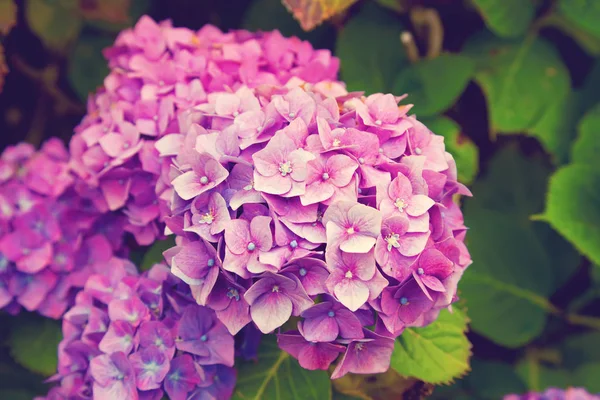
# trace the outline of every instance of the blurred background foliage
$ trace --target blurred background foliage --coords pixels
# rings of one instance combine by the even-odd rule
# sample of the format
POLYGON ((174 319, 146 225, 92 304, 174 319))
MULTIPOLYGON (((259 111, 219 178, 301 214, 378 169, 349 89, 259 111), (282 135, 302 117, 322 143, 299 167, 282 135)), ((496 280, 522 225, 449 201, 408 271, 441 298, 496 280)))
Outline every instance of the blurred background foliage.
MULTIPOLYGON (((415 104, 413 111, 436 133, 445 136, 447 148, 457 159, 460 179, 469 185, 476 197, 462 201, 467 226, 471 228, 467 240, 474 262, 460 283, 459 317, 446 315, 422 337, 452 371, 431 369, 426 360, 406 360, 406 355, 394 354, 393 369, 380 376, 352 377, 335 382, 334 398, 386 399, 432 397, 443 399, 498 399, 505 393, 577 385, 600 392, 600 147, 600 0, 284 0, 220 0, 0 0, 0 148, 24 140, 37 144, 54 135, 67 141, 84 112, 87 95, 101 85, 108 69, 100 51, 112 43, 120 30, 133 24, 143 14, 196 30, 208 22, 224 29, 279 30, 285 35, 296 35, 321 48, 330 48, 342 60, 341 76, 351 91, 409 93, 403 102, 415 104), (451 379, 468 371, 469 344, 463 338, 465 311, 470 321, 468 338, 472 344, 471 372, 463 378, 451 379), (436 345, 435 333, 445 331, 455 336, 436 345), (434 388, 429 383, 449 383, 434 388)), ((0 321, 0 399, 25 399, 46 391, 41 377, 50 375, 55 365, 55 345, 60 338, 60 324, 23 314, 16 319, 2 314, 0 321)), ((403 336, 407 348, 423 345, 403 336)), ((151 263, 160 251, 145 256, 144 264, 151 263)))

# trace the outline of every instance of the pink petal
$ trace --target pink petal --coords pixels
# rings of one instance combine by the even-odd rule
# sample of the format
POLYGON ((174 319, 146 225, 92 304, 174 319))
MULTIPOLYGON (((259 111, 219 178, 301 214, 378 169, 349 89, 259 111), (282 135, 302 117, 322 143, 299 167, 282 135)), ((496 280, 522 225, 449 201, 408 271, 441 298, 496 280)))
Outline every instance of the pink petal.
POLYGON ((271 293, 266 293, 257 299, 250 308, 251 317, 261 332, 265 333, 269 333, 281 326, 288 321, 291 316, 293 307, 290 299, 281 293, 273 292, 271 293))
POLYGON ((367 286, 362 281, 353 279, 344 279, 334 287, 334 294, 341 303, 349 309, 354 312, 364 304, 365 304, 369 297, 369 291, 367 286))

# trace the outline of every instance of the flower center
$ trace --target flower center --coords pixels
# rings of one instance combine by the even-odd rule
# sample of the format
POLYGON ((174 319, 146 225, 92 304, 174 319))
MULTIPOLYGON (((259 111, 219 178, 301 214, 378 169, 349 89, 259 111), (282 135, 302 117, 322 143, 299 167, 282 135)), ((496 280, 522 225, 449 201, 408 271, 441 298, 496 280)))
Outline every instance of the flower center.
POLYGON ((407 204, 406 204, 405 200, 400 198, 397 198, 394 203, 394 206, 401 212, 409 205, 407 204))
POLYGON ((281 175, 284 176, 284 177, 293 172, 291 162, 287 161, 279 164, 279 170, 281 175))
POLYGON ((358 157, 358 161, 360 164, 364 164, 365 162, 364 158, 360 157, 359 159, 358 157))
POLYGON ((289 247, 295 248, 299 245, 298 244, 296 240, 292 240, 289 245, 291 246, 289 247))
POLYGON ((424 269, 420 267, 417 269, 418 276, 419 275, 423 275, 424 273, 424 269))
POLYGON ((364 349, 365 345, 362 343, 357 343, 356 346, 356 350, 358 351, 362 351, 364 349))
POLYGON ((401 297, 400 302, 401 305, 406 305, 408 304, 408 300, 407 297, 401 297))
POLYGON ((208 212, 204 214, 203 214, 200 221, 201 223, 205 223, 210 225, 213 221, 214 220, 214 216, 210 213, 208 212))
POLYGON ((322 174, 322 179, 324 180, 328 180, 330 177, 328 173, 326 172, 322 174))
POLYGON ((389 235, 385 238, 385 239, 387 243, 387 248, 389 252, 392 248, 396 248, 400 247, 399 240, 400 236, 397 234, 393 233, 389 235))
POLYGON ((300 276, 304 277, 305 276, 307 275, 307 271, 306 269, 302 267, 302 268, 299 269, 299 272, 300 276))
POLYGON ((207 266, 209 267, 213 267, 215 264, 215 260, 212 258, 207 261, 207 266))
POLYGON ((348 227, 346 231, 347 233, 347 234, 351 235, 355 233, 355 231, 354 227, 349 227, 349 229, 348 227))
POLYGON ((251 243, 248 243, 247 248, 248 251, 252 251, 255 250, 256 246, 253 242, 249 242, 251 243))
POLYGON ((200 183, 204 185, 208 184, 208 180, 209 181, 207 176, 202 176, 200 179, 200 183))
POLYGON ((238 290, 232 287, 230 287, 228 288, 227 297, 231 299, 233 298, 237 301, 241 300, 240 299, 240 296, 238 290))
POLYGON ((294 119, 296 116, 297 115, 293 112, 289 112, 289 114, 288 114, 290 119, 294 119))
POLYGON ((341 141, 337 138, 333 140, 332 146, 335 147, 339 147, 341 145, 341 141))
POLYGON ((379 119, 375 121, 375 124, 379 126, 383 125, 382 124, 382 121, 379 119))
POLYGON ((335 316, 335 312, 333 311, 329 311, 328 314, 329 317, 333 317, 335 316))
POLYGON ((251 180, 248 185, 246 185, 243 189, 247 191, 249 191, 253 189, 254 188, 254 184, 253 180, 251 180))
POLYGON ((416 148, 415 149, 415 154, 420 155, 422 154, 422 149, 418 147, 416 148))
POLYGON ((353 273, 351 271, 347 271, 345 274, 345 278, 352 279, 353 277, 353 273))
POLYGON ((279 292, 279 287, 278 285, 274 285, 272 288, 272 292, 279 292))
POLYGON ((206 342, 207 340, 208 339, 206 334, 205 334, 201 336, 200 339, 202 342, 206 342))

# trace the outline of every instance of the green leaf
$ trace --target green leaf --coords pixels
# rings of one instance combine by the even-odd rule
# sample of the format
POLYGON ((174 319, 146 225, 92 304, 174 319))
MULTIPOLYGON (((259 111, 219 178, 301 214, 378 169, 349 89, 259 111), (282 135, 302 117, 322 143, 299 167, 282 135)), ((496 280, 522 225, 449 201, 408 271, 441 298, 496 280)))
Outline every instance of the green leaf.
POLYGON ((568 162, 570 145, 576 136, 577 124, 583 113, 581 95, 571 91, 565 96, 556 98, 554 102, 544 113, 534 126, 527 132, 538 139, 547 152, 551 154, 555 163, 559 165, 568 162))
POLYGON ((31 314, 25 314, 13 320, 13 324, 8 341, 10 348, 10 352, 13 359, 23 366, 32 371, 47 376, 49 376, 56 372, 57 364, 57 347, 62 338, 62 331, 60 322, 31 314))
POLYGON ((341 77, 347 84, 348 91, 364 91, 368 94, 380 92, 391 92, 394 80, 399 71, 408 64, 408 60, 400 40, 400 36, 403 30, 403 26, 394 16, 372 4, 366 4, 344 27, 338 37, 336 45, 336 54, 341 60, 341 77))
POLYGON ((600 38, 600 24, 597 22, 600 21, 600 2, 593 0, 559 0, 558 5, 559 12, 574 24, 590 34, 596 37, 600 38))
POLYGON ((549 171, 536 159, 524 157, 512 149, 504 149, 494 157, 489 166, 489 173, 477 181, 472 188, 474 198, 465 200, 464 212, 466 224, 470 229, 466 240, 474 262, 465 273, 459 284, 460 295, 466 302, 473 330, 506 347, 519 347, 534 339, 543 331, 547 312, 550 306, 547 298, 571 275, 578 265, 578 257, 571 247, 546 225, 531 221, 529 216, 539 211, 543 206, 546 181, 549 171))
POLYGON ((479 154, 477 146, 467 137, 461 134, 459 125, 451 119, 442 116, 430 119, 423 119, 422 122, 434 133, 444 136, 446 149, 454 158, 457 164, 459 181, 465 184, 470 184, 477 174, 479 162, 479 154))
POLYGON ((515 371, 511 364, 475 359, 472 362, 472 371, 465 379, 465 386, 473 393, 477 394, 477 398, 493 400, 500 399, 508 393, 525 393, 527 388, 519 376, 515 371))
POLYGON ((335 29, 330 25, 324 24, 309 32, 305 32, 294 18, 286 9, 283 5, 281 0, 253 0, 244 15, 242 23, 243 28, 253 31, 261 30, 266 31, 277 29, 286 37, 293 36, 297 36, 302 39, 310 41, 314 46, 319 48, 330 47, 331 43, 331 39, 335 37, 335 29))
POLYGON ((140 266, 140 270, 143 271, 149 270, 151 267, 158 263, 164 263, 164 259, 163 254, 164 251, 175 246, 175 241, 174 237, 169 237, 163 240, 157 241, 148 249, 143 258, 140 266))
POLYGON ((592 55, 596 56, 600 55, 600 37, 594 35, 583 29, 577 24, 566 18, 561 13, 555 13, 543 19, 543 26, 552 26, 563 31, 565 33, 570 36, 587 52, 592 55))
POLYGON ((442 310, 437 320, 424 328, 408 328, 397 338, 391 360, 391 367, 403 376, 414 377, 426 382, 434 384, 448 383, 466 374, 469 370, 469 360, 471 353, 471 345, 465 334, 467 327, 467 319, 464 312, 455 307, 451 313, 447 310, 442 310))
POLYGON ((111 32, 118 32, 136 23, 140 17, 146 13, 151 5, 151 1, 145 0, 103 0, 101 1, 93 2, 81 10, 82 16, 86 24, 97 28, 103 30, 111 32))
POLYGON ((331 399, 332 392, 330 379, 326 371, 311 371, 303 369, 294 358, 287 353, 280 350, 273 336, 265 336, 260 346, 258 356, 259 362, 243 362, 238 365, 238 375, 237 384, 232 400, 294 400, 298 399, 315 400, 324 400, 331 399))
POLYGON ((598 104, 584 116, 579 125, 578 130, 578 137, 573 146, 571 158, 572 162, 590 165, 600 165, 598 158, 598 154, 600 154, 600 104, 598 104))
POLYGON ((68 78, 73 88, 82 100, 85 101, 90 93, 95 92, 98 87, 102 85, 104 79, 108 74, 109 71, 107 63, 102 54, 102 50, 107 47, 111 46, 114 40, 112 37, 102 36, 84 33, 80 38, 75 46, 69 59, 68 70, 68 78))
POLYGON ((433 59, 428 59, 417 62, 402 70, 394 82, 392 93, 409 93, 408 101, 416 106, 412 109, 417 115, 426 117, 435 115, 444 111, 451 106, 463 91, 474 73, 474 62, 468 57, 455 54, 443 54, 433 59))
POLYGON ((600 346, 597 345, 600 343, 600 332, 591 332, 582 334, 572 335, 568 337, 560 344, 560 348, 562 355, 562 360, 565 367, 571 370, 574 370, 584 364, 600 360, 600 346))
POLYGON ((26 19, 29 26, 34 33, 48 46, 55 49, 62 49, 76 38, 81 30, 82 22, 77 7, 77 2, 74 0, 28 0, 26 7, 26 19))
POLYGON ((575 386, 585 387, 589 393, 596 393, 600 392, 600 381, 598 378, 600 375, 600 361, 594 362, 583 365, 577 369, 574 373, 573 384, 575 386))
POLYGON ((565 97, 570 91, 570 80, 568 72, 555 49, 546 40, 530 37, 520 41, 499 39, 486 32, 470 37, 464 49, 464 54, 470 55, 476 61, 476 70, 475 79, 485 93, 488 103, 490 126, 492 132, 505 133, 522 133, 534 128, 546 111, 555 104, 557 98, 565 97))
POLYGON ((547 221, 551 226, 570 242, 584 255, 596 264, 600 264, 600 169, 585 165, 569 165, 558 170, 551 178, 547 198, 546 210, 540 219, 547 221))
MULTIPOLYGON (((569 370, 562 368, 555 368, 541 364, 536 360, 528 360, 524 359, 516 365, 516 372, 523 380, 526 384, 528 389, 532 391, 542 391, 549 387, 554 387, 566 389, 571 383, 573 378, 569 370)), ((525 392, 526 390, 521 391, 525 392)))
POLYGON ((508 38, 512 38, 524 35, 533 19, 535 12, 534 3, 530 0, 474 0, 474 3, 490 29, 499 36, 508 38))

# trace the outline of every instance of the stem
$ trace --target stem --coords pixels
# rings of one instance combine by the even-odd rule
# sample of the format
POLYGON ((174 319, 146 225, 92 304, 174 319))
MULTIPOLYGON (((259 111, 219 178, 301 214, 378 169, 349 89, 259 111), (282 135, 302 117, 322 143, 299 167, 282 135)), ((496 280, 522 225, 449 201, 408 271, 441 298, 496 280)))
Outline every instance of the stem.
POLYGON ((415 26, 415 28, 420 35, 426 37, 427 41, 427 58, 431 59, 436 57, 441 53, 442 49, 444 34, 443 26, 438 12, 434 9, 428 9, 417 7, 411 10, 410 17, 412 22, 415 26))
POLYGON ((416 43, 413 36, 411 32, 405 31, 400 34, 400 39, 406 51, 408 59, 412 63, 419 61, 420 57, 418 47, 417 49, 416 43))
POLYGON ((41 143, 44 137, 45 128, 47 120, 47 107, 46 102, 47 94, 41 93, 38 97, 33 117, 28 133, 27 133, 25 141, 31 144, 37 148, 41 143))

